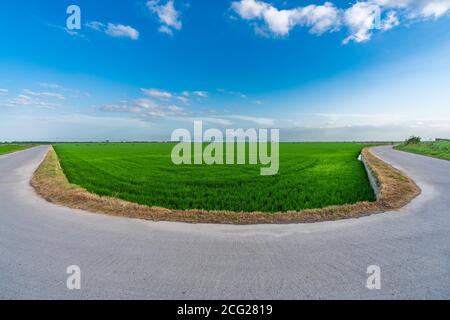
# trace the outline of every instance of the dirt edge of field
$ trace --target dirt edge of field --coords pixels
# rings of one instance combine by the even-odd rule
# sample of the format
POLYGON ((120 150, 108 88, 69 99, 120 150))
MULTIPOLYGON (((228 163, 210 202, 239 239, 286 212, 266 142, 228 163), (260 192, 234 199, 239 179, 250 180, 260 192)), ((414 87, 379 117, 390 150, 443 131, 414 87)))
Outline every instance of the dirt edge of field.
POLYGON ((309 223, 322 221, 361 217, 371 214, 400 208, 407 204, 415 197, 420 194, 420 189, 409 177, 373 155, 366 148, 362 152, 366 162, 372 171, 377 181, 379 187, 378 200, 374 202, 360 202, 355 204, 338 206, 332 206, 320 209, 309 209, 296 212, 271 213, 261 212, 240 212, 193 210, 174 210, 157 207, 151 207, 137 204, 111 197, 101 196, 93 194, 78 186, 69 183, 61 167, 56 153, 50 145, 47 155, 36 171, 30 183, 38 194, 50 202, 72 208, 86 210, 91 212, 157 221, 170 221, 194 223, 246 224, 281 223, 309 223))

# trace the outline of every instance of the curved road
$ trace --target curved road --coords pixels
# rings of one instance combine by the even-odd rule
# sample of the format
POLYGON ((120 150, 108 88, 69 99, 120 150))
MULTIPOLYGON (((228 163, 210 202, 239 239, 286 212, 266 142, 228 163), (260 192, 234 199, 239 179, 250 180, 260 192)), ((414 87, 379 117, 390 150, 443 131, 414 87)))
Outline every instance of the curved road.
POLYGON ((194 225, 178 223, 154 222, 113 217, 60 207, 48 203, 36 195, 29 185, 30 178, 46 153, 46 147, 42 146, 0 157, 0 298, 91 299, 95 298, 194 299, 234 299, 363 298, 450 298, 450 162, 392 150, 388 147, 375 148, 373 153, 409 174, 422 189, 422 194, 403 209, 358 219, 309 224, 236 226, 226 225, 194 225), (81 290, 67 290, 66 285, 66 267, 77 264, 81 269, 81 290), (381 290, 369 290, 365 287, 368 265, 378 265, 381 269, 381 290))

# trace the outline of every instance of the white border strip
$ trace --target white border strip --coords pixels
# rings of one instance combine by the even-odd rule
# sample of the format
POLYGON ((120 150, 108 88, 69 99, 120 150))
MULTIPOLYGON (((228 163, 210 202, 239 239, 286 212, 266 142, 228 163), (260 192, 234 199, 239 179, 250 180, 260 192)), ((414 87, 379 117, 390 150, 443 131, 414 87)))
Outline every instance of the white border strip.
POLYGON ((361 155, 357 158, 363 163, 369 179, 370 184, 376 195, 378 201, 379 193, 380 189, 378 180, 376 178, 372 170, 368 164, 367 164, 366 160, 362 154, 359 154, 361 155))

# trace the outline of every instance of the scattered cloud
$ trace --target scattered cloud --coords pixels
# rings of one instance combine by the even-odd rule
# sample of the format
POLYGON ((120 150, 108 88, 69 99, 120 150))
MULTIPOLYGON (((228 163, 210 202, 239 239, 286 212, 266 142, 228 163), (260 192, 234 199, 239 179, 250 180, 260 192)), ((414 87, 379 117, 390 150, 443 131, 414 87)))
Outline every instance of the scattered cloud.
POLYGON ((146 4, 149 11, 157 16, 161 25, 159 29, 159 32, 171 35, 173 35, 174 30, 181 30, 182 26, 182 23, 180 19, 181 14, 180 11, 177 11, 174 4, 174 0, 169 0, 162 4, 160 0, 149 0, 146 4))
POLYGON ((190 97, 194 96, 203 98, 207 98, 209 95, 210 94, 206 91, 184 91, 180 94, 185 97, 190 97))
POLYGON ((59 93, 49 92, 35 92, 28 89, 23 89, 22 91, 27 95, 31 96, 40 97, 54 98, 62 100, 65 100, 66 98, 65 96, 59 93))
POLYGON ((147 96, 152 98, 165 101, 170 101, 175 104, 180 102, 186 105, 191 104, 191 100, 194 96, 198 99, 204 99, 208 98, 209 94, 207 91, 183 91, 180 93, 154 88, 141 88, 141 92, 147 96))
POLYGON ((85 24, 85 26, 93 30, 99 31, 103 32, 105 29, 105 24, 97 21, 90 21, 85 24))
POLYGON ((237 91, 232 91, 221 88, 216 90, 221 93, 230 95, 235 96, 237 96, 243 99, 247 99, 248 97, 247 95, 241 92, 237 91))
POLYGON ((110 23, 106 24, 96 21, 92 21, 87 23, 86 22, 86 27, 96 31, 102 32, 109 36, 113 37, 122 38, 128 38, 134 40, 139 40, 139 32, 134 28, 130 26, 121 24, 116 24, 110 23))
POLYGON ((79 32, 80 31, 74 30, 70 30, 68 29, 64 26, 56 25, 48 23, 45 23, 47 26, 52 28, 57 29, 64 32, 69 35, 75 38, 84 38, 84 35, 79 32))
POLYGON ((9 91, 8 89, 1 89, 0 87, 0 96, 7 94, 9 91))
POLYGON ((135 29, 130 26, 119 24, 116 25, 109 22, 105 32, 105 33, 113 37, 122 37, 129 38, 133 40, 137 40, 139 37, 139 32, 135 29))
POLYGON ((148 89, 142 88, 141 91, 146 95, 155 98, 165 99, 169 99, 173 96, 170 92, 162 90, 152 88, 148 89))
POLYGON ((162 26, 158 29, 159 32, 167 34, 171 36, 173 35, 173 33, 172 29, 171 29, 168 27, 164 25, 162 26))
POLYGON ((327 2, 323 5, 310 5, 303 7, 298 7, 291 9, 284 9, 280 10, 270 4, 263 1, 255 0, 242 0, 233 2, 231 6, 234 11, 244 20, 259 20, 263 21, 264 27, 271 33, 278 36, 284 36, 288 35, 291 29, 298 25, 308 27, 311 33, 321 34, 327 31, 333 31, 337 29, 340 23, 339 10, 332 3, 327 2))
POLYGON ((207 91, 184 91, 180 93, 176 93, 154 88, 141 88, 141 92, 151 98, 143 98, 131 100, 124 100, 117 103, 103 105, 100 110, 107 112, 126 113, 133 114, 137 116, 149 119, 164 119, 174 121, 186 121, 191 122, 194 120, 202 120, 207 123, 225 126, 230 126, 236 121, 243 123, 251 123, 263 126, 274 126, 275 120, 270 118, 256 117, 241 115, 207 116, 202 116, 202 112, 196 112, 197 116, 190 111, 176 104, 177 100, 189 105, 191 97, 206 98, 210 95, 207 91))
POLYGON ((450 1, 448 0, 436 0, 432 1, 424 1, 425 3, 420 13, 424 17, 432 17, 437 18, 442 16, 446 14, 450 11, 450 1))
POLYGON ((175 98, 180 101, 184 103, 184 104, 188 104, 190 103, 190 99, 182 95, 178 96, 175 97, 175 98))
POLYGON ((7 107, 35 107, 45 109, 54 109, 60 105, 57 104, 48 102, 28 96, 28 95, 21 94, 16 97, 9 100, 3 103, 0 103, 0 106, 7 107))
POLYGON ((102 111, 112 112, 131 113, 144 117, 149 118, 160 118, 172 116, 181 116, 186 114, 185 109, 176 105, 172 104, 168 105, 163 105, 159 104, 152 100, 148 99, 137 99, 130 101, 122 101, 116 104, 108 104, 101 107, 102 111))
POLYGON ((389 11, 391 12, 387 12, 386 19, 385 18, 381 25, 381 29, 384 30, 388 30, 400 24, 400 22, 395 11, 389 11))
POLYGON ((195 91, 191 93, 194 94, 192 95, 203 98, 207 98, 208 96, 208 92, 204 91, 195 91))
MULTIPOLYGON (((66 87, 62 85, 57 83, 45 82, 40 82, 36 84, 36 85, 42 88, 47 89, 56 90, 62 92, 64 92, 68 95, 64 95, 55 93, 45 93, 41 95, 44 96, 52 96, 59 99, 63 100, 67 97, 74 98, 85 97, 89 97, 91 96, 89 92, 85 92, 75 89, 66 87)), ((27 94, 30 94, 31 90, 30 92, 28 89, 27 94)), ((34 95, 36 94, 32 94, 30 95, 34 95)))
POLYGON ((358 43, 368 41, 375 30, 386 31, 406 21, 417 21, 432 18, 438 18, 448 14, 450 10, 450 0, 376 0, 358 1, 345 8, 339 8, 330 2, 326 2, 322 5, 311 4, 303 7, 301 6, 289 9, 279 9, 267 2, 260 0, 241 0, 232 2, 231 9, 243 20, 250 21, 254 27, 256 34, 271 35, 278 37, 288 36, 290 31, 297 26, 308 28, 310 33, 319 35, 328 32, 332 32, 344 29, 348 31, 348 36, 343 40, 344 44, 353 41, 358 43))
POLYGON ((70 30, 66 28, 62 29, 68 34, 71 36, 76 37, 84 38, 84 34, 83 36, 80 32, 74 30, 70 30))
POLYGON ((38 83, 38 86, 45 88, 54 89, 60 89, 64 88, 60 85, 56 83, 52 83, 40 82, 42 83, 38 83))
POLYGON ((371 36, 372 31, 375 27, 375 20, 380 13, 378 5, 374 3, 368 2, 358 2, 348 9, 344 11, 343 15, 343 19, 345 24, 348 28, 351 34, 343 40, 344 45, 350 41, 363 42, 369 40, 371 36))

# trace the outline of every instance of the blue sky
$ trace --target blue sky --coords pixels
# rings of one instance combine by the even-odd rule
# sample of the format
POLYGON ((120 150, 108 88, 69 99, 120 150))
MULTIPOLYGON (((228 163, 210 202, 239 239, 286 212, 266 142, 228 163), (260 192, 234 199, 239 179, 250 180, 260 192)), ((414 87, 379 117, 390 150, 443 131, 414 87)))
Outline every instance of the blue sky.
POLYGON ((356 2, 340 1, 331 2, 298 0, 278 1, 240 0, 80 1, 10 1, 0 12, 0 140, 168 140, 174 128, 191 128, 193 119, 204 120, 206 126, 222 128, 272 127, 281 129, 281 140, 397 140, 416 133, 427 139, 450 134, 450 0, 373 0, 356 2), (81 10, 81 30, 67 30, 66 23, 68 5, 77 4, 81 10))

